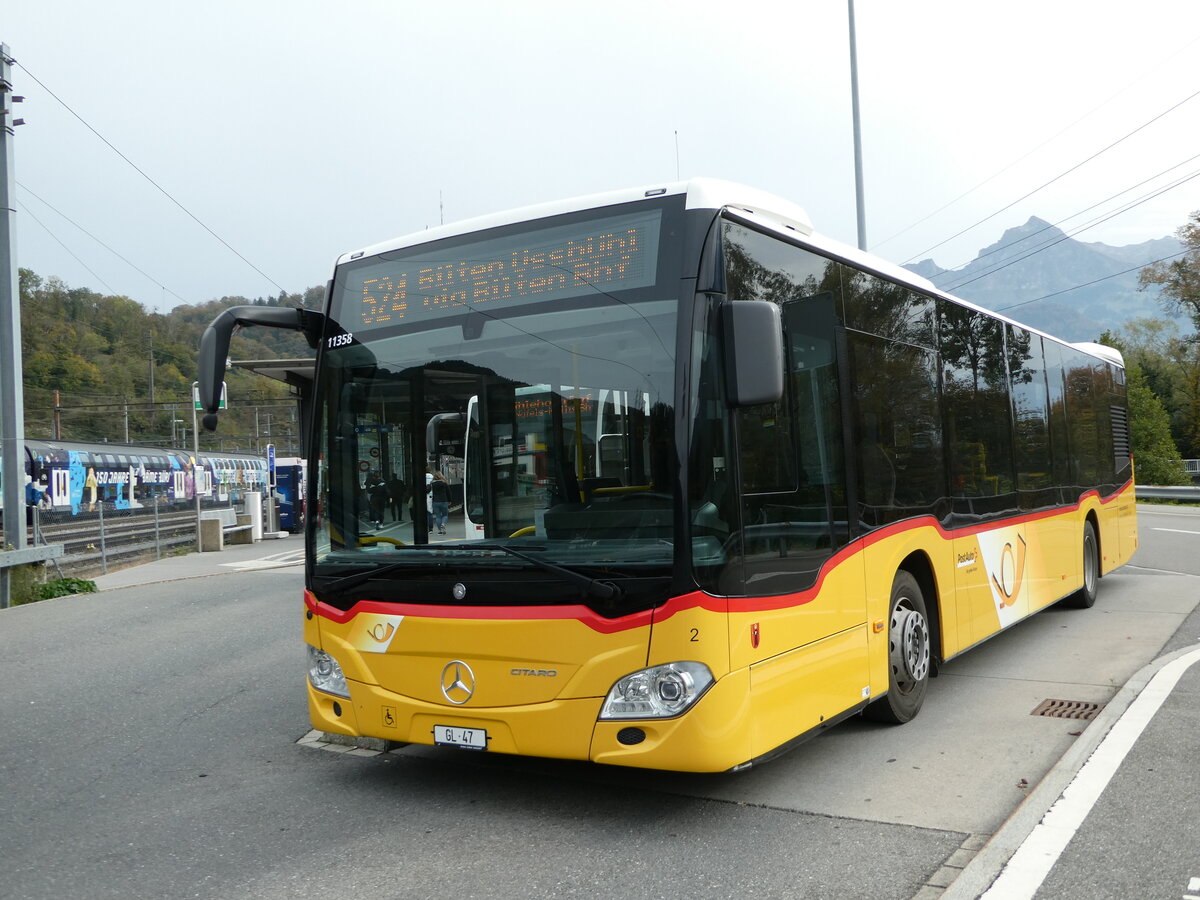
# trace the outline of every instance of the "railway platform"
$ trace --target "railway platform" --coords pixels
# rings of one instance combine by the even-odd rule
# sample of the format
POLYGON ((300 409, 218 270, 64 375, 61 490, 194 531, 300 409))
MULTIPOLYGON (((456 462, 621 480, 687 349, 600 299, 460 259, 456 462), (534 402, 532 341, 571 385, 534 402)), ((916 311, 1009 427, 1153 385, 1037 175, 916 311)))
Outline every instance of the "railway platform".
POLYGON ((131 566, 92 578, 100 591, 230 573, 255 569, 279 569, 292 568, 302 571, 304 552, 303 535, 290 535, 278 539, 243 545, 227 545, 219 552, 192 553, 167 557, 139 565, 131 566))

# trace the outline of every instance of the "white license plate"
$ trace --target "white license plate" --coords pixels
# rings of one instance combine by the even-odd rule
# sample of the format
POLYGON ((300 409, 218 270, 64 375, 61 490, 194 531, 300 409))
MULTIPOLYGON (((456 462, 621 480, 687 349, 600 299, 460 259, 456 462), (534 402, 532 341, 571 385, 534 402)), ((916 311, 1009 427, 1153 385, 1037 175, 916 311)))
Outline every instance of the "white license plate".
POLYGON ((460 747, 478 750, 486 750, 488 737, 485 729, 454 726, 434 725, 434 744, 460 747))

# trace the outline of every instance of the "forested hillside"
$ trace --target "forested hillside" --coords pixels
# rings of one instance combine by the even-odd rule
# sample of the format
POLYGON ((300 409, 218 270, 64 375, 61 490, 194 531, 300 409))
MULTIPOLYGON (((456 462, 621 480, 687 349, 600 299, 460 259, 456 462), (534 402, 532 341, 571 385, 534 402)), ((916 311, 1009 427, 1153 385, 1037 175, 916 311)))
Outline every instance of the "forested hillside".
MULTIPOLYGON (((26 435, 30 438, 53 438, 57 424, 59 439, 182 446, 192 446, 191 384, 196 380, 199 341, 204 329, 223 309, 240 305, 301 306, 320 309, 325 287, 268 298, 227 297, 197 305, 181 305, 164 314, 152 312, 127 297, 105 295, 22 269, 20 275, 26 435)), ((287 385, 234 368, 227 373, 229 405, 216 435, 201 434, 201 448, 260 451, 271 440, 282 454, 297 450, 294 408, 287 385)), ((276 329, 254 328, 241 330, 233 339, 230 356, 236 360, 311 357, 313 352, 299 333, 276 329)))

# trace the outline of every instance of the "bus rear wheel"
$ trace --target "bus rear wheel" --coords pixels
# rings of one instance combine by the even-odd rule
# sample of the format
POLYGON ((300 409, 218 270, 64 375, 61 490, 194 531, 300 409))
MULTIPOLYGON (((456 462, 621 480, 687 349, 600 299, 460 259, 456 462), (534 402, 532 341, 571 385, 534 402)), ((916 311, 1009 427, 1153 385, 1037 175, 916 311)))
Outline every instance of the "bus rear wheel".
POLYGON ((926 606, 919 584, 908 571, 899 571, 893 583, 887 634, 888 642, 889 686, 886 694, 869 704, 863 711, 864 718, 876 721, 902 725, 916 716, 922 705, 928 686, 931 667, 931 641, 926 606))
POLYGON ((1080 608, 1091 608, 1096 601, 1098 592, 1098 584, 1100 576, 1100 563, 1098 541, 1094 525, 1090 519, 1084 522, 1083 543, 1083 587, 1069 598, 1070 605, 1080 608))

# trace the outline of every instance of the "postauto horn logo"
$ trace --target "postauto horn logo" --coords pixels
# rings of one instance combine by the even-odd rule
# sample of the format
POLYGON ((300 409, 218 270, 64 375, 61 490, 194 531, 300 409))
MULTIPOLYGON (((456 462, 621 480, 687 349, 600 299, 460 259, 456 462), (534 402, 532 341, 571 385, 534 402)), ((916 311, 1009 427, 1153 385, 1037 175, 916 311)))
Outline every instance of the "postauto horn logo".
POLYGON ((979 544, 995 605, 1001 625, 1006 626, 1020 618, 1027 610, 1021 609, 1028 551, 1027 543, 1015 527, 986 534, 979 535, 979 544))

